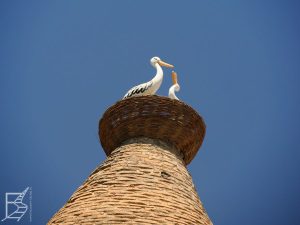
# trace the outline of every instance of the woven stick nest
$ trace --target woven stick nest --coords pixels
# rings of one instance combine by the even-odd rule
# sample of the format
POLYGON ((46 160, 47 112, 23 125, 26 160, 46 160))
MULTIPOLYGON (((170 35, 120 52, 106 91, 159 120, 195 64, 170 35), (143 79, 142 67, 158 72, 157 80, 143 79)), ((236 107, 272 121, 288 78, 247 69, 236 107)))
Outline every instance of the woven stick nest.
POLYGON ((205 134, 205 124, 202 118, 196 111, 186 104, 180 101, 164 97, 153 95, 148 96, 134 97, 119 101, 109 108, 108 108, 99 122, 99 137, 103 148, 107 156, 115 149, 121 145, 125 141, 132 138, 141 137, 146 137, 154 139, 159 139, 172 145, 182 152, 184 161, 186 165, 190 163, 195 156, 203 141, 205 134))

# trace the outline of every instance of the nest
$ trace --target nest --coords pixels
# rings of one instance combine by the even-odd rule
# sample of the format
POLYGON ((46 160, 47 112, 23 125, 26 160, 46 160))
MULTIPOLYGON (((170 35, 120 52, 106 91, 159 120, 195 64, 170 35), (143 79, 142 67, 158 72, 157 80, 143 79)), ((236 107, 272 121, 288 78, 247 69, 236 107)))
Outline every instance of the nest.
POLYGON ((134 97, 119 101, 109 108, 108 108, 99 122, 99 137, 103 148, 107 156, 125 141, 132 138, 145 137, 161 140, 170 144, 176 148, 182 153, 185 164, 189 164, 195 156, 203 141, 205 134, 205 124, 202 118, 196 111, 186 104, 180 101, 164 97, 153 95, 134 97))

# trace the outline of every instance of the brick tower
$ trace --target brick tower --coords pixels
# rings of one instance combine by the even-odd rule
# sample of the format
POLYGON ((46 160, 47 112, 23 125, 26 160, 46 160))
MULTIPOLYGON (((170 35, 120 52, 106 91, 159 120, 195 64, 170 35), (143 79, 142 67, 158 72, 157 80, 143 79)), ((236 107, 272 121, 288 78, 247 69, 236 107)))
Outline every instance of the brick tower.
POLYGON ((99 123, 99 137, 107 158, 88 178, 75 192, 67 202, 51 219, 47 224, 140 224, 173 224, 184 225, 199 224, 212 225, 195 189, 192 179, 185 166, 192 161, 202 143, 205 133, 205 125, 201 117, 191 107, 180 101, 158 96, 143 96, 135 97, 119 101, 105 112, 99 123))

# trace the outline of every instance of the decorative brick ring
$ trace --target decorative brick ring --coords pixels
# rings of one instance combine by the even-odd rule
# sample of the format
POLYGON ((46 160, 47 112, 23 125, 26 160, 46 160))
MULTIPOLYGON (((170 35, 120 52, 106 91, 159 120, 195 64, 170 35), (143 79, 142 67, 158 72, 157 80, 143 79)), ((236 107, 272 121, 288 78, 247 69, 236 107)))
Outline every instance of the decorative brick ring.
POLYGON ((159 139, 172 145, 182 152, 184 161, 186 165, 190 163, 195 156, 203 141, 206 129, 204 121, 196 111, 186 104, 180 101, 164 97, 153 95, 148 96, 134 97, 119 101, 109 108, 108 108, 99 122, 99 137, 103 148, 107 156, 115 149, 121 145, 125 141, 132 138, 141 137, 146 137, 155 139, 159 139))

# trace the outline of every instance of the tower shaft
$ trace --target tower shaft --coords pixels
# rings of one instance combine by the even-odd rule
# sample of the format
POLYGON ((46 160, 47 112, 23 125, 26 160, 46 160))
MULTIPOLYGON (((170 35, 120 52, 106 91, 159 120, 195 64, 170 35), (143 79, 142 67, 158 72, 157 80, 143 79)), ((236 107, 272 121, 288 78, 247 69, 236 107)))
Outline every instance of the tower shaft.
POLYGON ((134 138, 127 141, 121 146, 114 150, 110 155, 89 177, 85 182, 72 196, 62 209, 50 220, 48 224, 148 224, 178 224, 182 225, 199 224, 203 224, 207 225, 211 223, 200 201, 193 184, 192 179, 182 161, 182 154, 176 149, 161 141, 147 138, 134 138))

